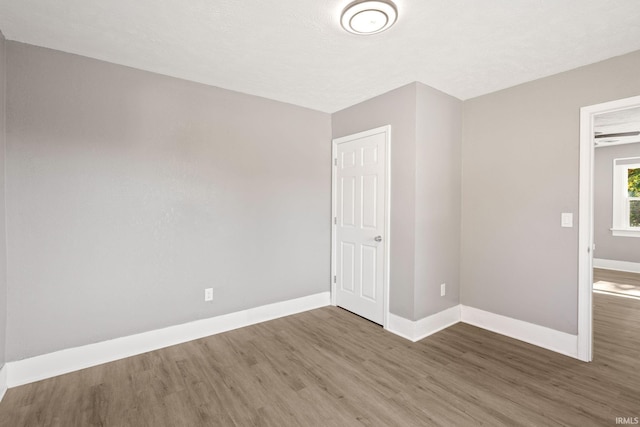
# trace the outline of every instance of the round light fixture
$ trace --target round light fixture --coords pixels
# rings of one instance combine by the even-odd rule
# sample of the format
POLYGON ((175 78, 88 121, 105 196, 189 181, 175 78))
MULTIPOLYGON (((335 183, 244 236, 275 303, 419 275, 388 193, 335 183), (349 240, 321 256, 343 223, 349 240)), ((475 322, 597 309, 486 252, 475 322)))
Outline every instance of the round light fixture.
POLYGON ((379 33, 387 29, 393 25, 397 18, 397 10, 395 4, 390 1, 384 0, 370 1, 372 0, 358 0, 347 6, 342 13, 341 20, 342 27, 347 31, 355 34, 366 35, 379 33))

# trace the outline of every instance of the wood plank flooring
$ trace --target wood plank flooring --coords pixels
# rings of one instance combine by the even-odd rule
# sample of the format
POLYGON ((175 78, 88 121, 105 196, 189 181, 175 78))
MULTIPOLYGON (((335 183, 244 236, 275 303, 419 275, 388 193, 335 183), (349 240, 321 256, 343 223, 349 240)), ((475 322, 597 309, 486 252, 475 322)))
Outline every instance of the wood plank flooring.
POLYGON ((38 426, 360 426, 615 426, 617 417, 640 417, 640 300, 595 294, 595 361, 588 364, 465 324, 458 324, 416 343, 408 342, 359 317, 335 307, 324 308, 213 336, 8 390, 0 406, 0 427, 38 426))
POLYGON ((593 273, 594 289, 607 292, 632 296, 636 297, 640 297, 640 273, 635 273, 619 271, 604 269, 594 268, 593 273))

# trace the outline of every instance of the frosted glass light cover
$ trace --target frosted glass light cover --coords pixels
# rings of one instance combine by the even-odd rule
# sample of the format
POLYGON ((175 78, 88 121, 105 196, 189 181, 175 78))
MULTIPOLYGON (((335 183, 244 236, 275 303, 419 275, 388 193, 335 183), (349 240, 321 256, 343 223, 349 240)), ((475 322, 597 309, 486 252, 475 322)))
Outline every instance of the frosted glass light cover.
POLYGON ((397 18, 397 9, 393 3, 385 1, 357 1, 346 7, 342 14, 341 23, 345 30, 355 34, 359 34, 363 35, 374 34, 384 31, 393 25, 397 18))

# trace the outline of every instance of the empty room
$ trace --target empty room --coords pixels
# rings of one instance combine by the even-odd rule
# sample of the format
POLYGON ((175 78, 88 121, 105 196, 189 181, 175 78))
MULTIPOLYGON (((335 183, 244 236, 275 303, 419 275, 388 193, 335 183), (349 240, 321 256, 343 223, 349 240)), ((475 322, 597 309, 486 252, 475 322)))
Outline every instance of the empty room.
POLYGON ((640 2, 636 0, 409 1, 405 0, 158 1, 0 0, 0 427, 53 426, 607 426, 640 424, 640 2))

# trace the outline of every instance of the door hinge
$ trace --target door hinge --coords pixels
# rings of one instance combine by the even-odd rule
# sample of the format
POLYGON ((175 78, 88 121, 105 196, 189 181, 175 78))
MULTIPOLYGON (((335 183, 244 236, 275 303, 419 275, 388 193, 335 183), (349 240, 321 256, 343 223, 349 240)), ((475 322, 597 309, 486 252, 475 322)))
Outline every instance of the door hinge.
POLYGON ((338 160, 336 157, 334 160, 334 165, 337 166, 338 164, 338 160))
POLYGON ((337 279, 335 274, 333 278, 333 283, 336 283, 337 279))
POLYGON ((337 217, 334 217, 334 224, 338 225, 337 224, 337 217))

